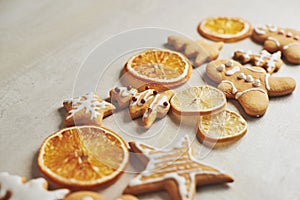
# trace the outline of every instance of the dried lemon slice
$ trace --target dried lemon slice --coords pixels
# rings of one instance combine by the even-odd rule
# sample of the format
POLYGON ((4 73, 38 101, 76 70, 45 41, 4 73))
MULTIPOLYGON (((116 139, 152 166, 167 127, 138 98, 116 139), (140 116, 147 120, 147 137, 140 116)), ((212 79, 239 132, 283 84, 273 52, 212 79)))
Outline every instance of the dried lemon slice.
POLYGON ((247 131, 247 124, 243 117, 241 116, 237 113, 232 111, 226 110, 222 112, 214 115, 209 115, 201 116, 200 119, 197 131, 197 135, 200 140, 205 143, 207 142, 210 143, 220 143, 229 142, 239 138, 244 135, 247 131))
POLYGON ((45 140, 41 146, 38 157, 38 165, 42 172, 51 180, 58 184, 77 189, 86 188, 91 188, 113 182, 123 171, 127 165, 129 158, 128 150, 126 144, 121 137, 112 131, 103 127, 91 126, 81 126, 62 129, 51 135, 45 140))
POLYGON ((245 20, 240 18, 226 17, 210 17, 212 18, 203 19, 198 26, 198 32, 203 36, 209 39, 216 41, 230 42, 234 42, 240 40, 241 40, 249 36, 252 32, 252 27, 250 23, 245 20))
POLYGON ((185 56, 180 53, 174 51, 159 49, 151 49, 140 53, 130 58, 127 62, 124 68, 122 80, 125 85, 131 85, 134 87, 139 88, 144 85, 154 85, 161 86, 165 88, 172 88, 180 85, 186 82, 190 78, 192 70, 192 66, 189 60, 185 56))
POLYGON ((227 103, 226 98, 223 92, 216 88, 206 85, 201 86, 195 86, 181 91, 175 94, 172 98, 170 102, 172 107, 172 111, 178 114, 183 115, 196 115, 212 113, 220 111, 224 109, 227 103))

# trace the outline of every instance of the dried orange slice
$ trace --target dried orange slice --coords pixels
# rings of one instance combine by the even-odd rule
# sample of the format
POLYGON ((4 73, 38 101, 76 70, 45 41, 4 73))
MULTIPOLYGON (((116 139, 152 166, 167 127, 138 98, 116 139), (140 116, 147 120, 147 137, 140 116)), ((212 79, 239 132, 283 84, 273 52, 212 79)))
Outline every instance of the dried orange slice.
POLYGON ((247 123, 242 116, 235 112, 227 110, 224 110, 224 111, 214 115, 205 115, 200 117, 200 119, 197 131, 197 135, 200 140, 204 143, 221 143, 234 141, 244 135, 247 131, 247 123))
POLYGON ((241 40, 249 36, 252 32, 252 27, 250 23, 245 20, 241 18, 227 17, 211 17, 205 19, 199 23, 198 28, 198 32, 203 36, 209 39, 216 41, 230 42, 234 42, 240 40, 241 40))
POLYGON ((126 144, 121 137, 112 131, 103 127, 91 126, 81 126, 62 129, 49 136, 43 143, 40 148, 38 158, 38 165, 41 170, 49 179, 58 184, 71 188, 79 189, 86 188, 92 188, 113 182, 116 178, 120 176, 127 165, 129 158, 128 150, 126 144))
POLYGON ((125 85, 131 85, 137 88, 139 88, 144 85, 152 85, 162 86, 162 88, 172 88, 183 84, 190 78, 192 70, 192 66, 189 60, 185 56, 180 53, 173 51, 161 49, 151 49, 140 53, 130 58, 125 65, 123 72, 123 81, 125 85))
POLYGON ((213 113, 218 112, 224 109, 227 103, 226 98, 223 92, 216 88, 206 85, 201 86, 195 86, 181 91, 175 94, 172 98, 170 102, 172 107, 172 111, 178 114, 183 115, 197 115, 213 113))

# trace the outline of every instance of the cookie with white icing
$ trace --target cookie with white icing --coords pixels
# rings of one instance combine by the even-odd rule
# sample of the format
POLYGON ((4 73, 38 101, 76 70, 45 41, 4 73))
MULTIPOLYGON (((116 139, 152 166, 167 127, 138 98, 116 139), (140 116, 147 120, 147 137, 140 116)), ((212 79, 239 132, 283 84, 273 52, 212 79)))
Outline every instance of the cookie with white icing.
POLYGON ((102 122, 102 119, 107 116, 112 114, 112 113, 115 108, 115 106, 110 103, 103 100, 99 97, 99 95, 93 92, 91 92, 87 94, 79 97, 66 100, 62 103, 67 111, 64 121, 65 126, 82 125, 96 125, 101 126, 102 122))
POLYGON ((125 108, 129 106, 129 103, 133 95, 134 95, 138 92, 137 89, 134 88, 130 86, 125 87, 120 86, 122 87, 116 87, 111 90, 110 90, 109 94, 110 93, 111 102, 119 109, 121 109, 125 108))
POLYGON ((259 67, 249 67, 241 65, 240 63, 232 60, 217 60, 209 63, 206 68, 206 72, 209 78, 215 82, 219 83, 218 88, 224 92, 227 98, 232 98, 238 100, 241 105, 247 114, 251 116, 259 116, 263 115, 266 111, 268 107, 269 101, 269 97, 280 96, 286 95, 292 93, 296 86, 296 82, 293 78, 289 77, 280 77, 270 76, 266 71, 259 67))
POLYGON ((246 51, 238 50, 234 52, 234 56, 233 57, 234 59, 239 61, 243 64, 250 63, 255 66, 264 68, 267 72, 267 73, 271 74, 279 70, 283 63, 283 61, 281 59, 281 53, 282 52, 278 51, 272 54, 265 50, 263 50, 259 53, 254 53, 251 51, 246 51))
POLYGON ((107 200, 104 198, 99 194, 95 192, 87 191, 77 191, 79 192, 75 192, 67 196, 64 200, 107 200))
POLYGON ((295 31, 297 30, 287 28, 283 28, 272 25, 266 25, 264 26, 259 26, 255 27, 252 36, 253 39, 258 42, 264 44, 264 47, 267 51, 272 52, 281 51, 283 55, 290 63, 299 64, 300 64, 300 31, 295 31))
POLYGON ((157 90, 153 89, 147 89, 144 91, 135 93, 132 97, 129 104, 129 112, 132 119, 134 119, 138 118, 142 116, 143 123, 145 128, 150 128, 154 121, 158 118, 163 118, 168 112, 170 108, 170 104, 169 102, 174 93, 172 90, 168 90, 160 93, 157 90))
POLYGON ((62 200, 69 193, 69 189, 61 189, 50 191, 46 189, 48 189, 48 185, 47 181, 43 178, 38 178, 30 180, 26 182, 26 178, 15 175, 12 175, 6 172, 0 172, 0 199, 3 200, 10 200, 8 199, 15 200, 36 200, 40 199, 47 200, 62 200))
POLYGON ((129 144, 133 152, 137 154, 138 157, 147 167, 137 176, 130 181, 123 193, 126 194, 132 194, 136 195, 138 194, 158 191, 164 189, 168 192, 172 200, 190 200, 194 199, 197 185, 205 185, 221 183, 232 182, 233 180, 230 176, 225 174, 214 168, 201 163, 192 156, 192 147, 188 137, 186 136, 180 140, 179 143, 170 149, 160 149, 137 142, 130 142, 129 144))

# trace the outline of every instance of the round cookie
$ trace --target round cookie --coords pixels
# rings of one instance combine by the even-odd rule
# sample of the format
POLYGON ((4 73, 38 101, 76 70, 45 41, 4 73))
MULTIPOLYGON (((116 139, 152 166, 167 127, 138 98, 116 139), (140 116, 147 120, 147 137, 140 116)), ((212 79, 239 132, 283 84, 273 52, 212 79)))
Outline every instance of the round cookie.
POLYGON ((201 21, 198 26, 198 32, 203 36, 209 39, 216 41, 231 42, 235 42, 243 39, 251 35, 252 31, 252 27, 250 23, 245 20, 241 18, 233 17, 210 17, 201 21))
POLYGON ((99 193, 88 191, 78 191, 80 192, 75 192, 67 196, 64 200, 107 200, 98 194, 99 193))

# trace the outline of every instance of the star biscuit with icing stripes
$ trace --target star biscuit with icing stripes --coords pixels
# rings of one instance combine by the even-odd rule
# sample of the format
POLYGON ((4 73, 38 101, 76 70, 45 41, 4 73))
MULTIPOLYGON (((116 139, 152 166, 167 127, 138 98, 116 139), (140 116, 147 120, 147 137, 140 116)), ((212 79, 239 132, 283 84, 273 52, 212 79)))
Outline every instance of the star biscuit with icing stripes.
POLYGON ((206 68, 206 73, 209 78, 220 85, 217 87, 224 92, 227 98, 232 98, 238 100, 238 101, 248 115, 258 117, 263 115, 266 111, 268 107, 269 101, 269 97, 281 96, 289 94, 294 91, 296 86, 296 82, 293 78, 289 77, 279 77, 271 76, 263 69, 259 67, 249 67, 241 65, 240 63, 232 60, 217 60, 209 63, 206 68))
POLYGON ((196 186, 230 182, 234 182, 230 176, 223 173, 218 170, 200 163, 192 155, 192 148, 188 137, 186 135, 178 144, 171 149, 165 149, 161 150, 138 142, 128 142, 133 152, 136 153, 138 158, 148 166, 144 169, 140 174, 130 181, 128 186, 124 191, 125 194, 135 194, 135 195, 143 193, 152 192, 164 189, 168 192, 172 200, 190 200, 194 199, 196 188, 196 186))
POLYGON ((233 57, 234 59, 239 61, 243 64, 249 63, 250 62, 255 66, 264 68, 267 72, 267 73, 271 74, 279 70, 283 63, 283 62, 281 59, 281 51, 278 51, 272 54, 268 52, 265 50, 263 50, 259 53, 254 53, 251 51, 246 51, 238 50, 234 52, 234 56, 233 57))
POLYGON ((64 123, 66 126, 81 125, 96 125, 101 126, 102 122, 102 119, 107 116, 112 114, 112 113, 115 108, 115 106, 110 103, 103 100, 99 97, 99 95, 93 92, 89 93, 79 97, 70 99, 63 102, 63 104, 67 112, 65 116, 64 123))

